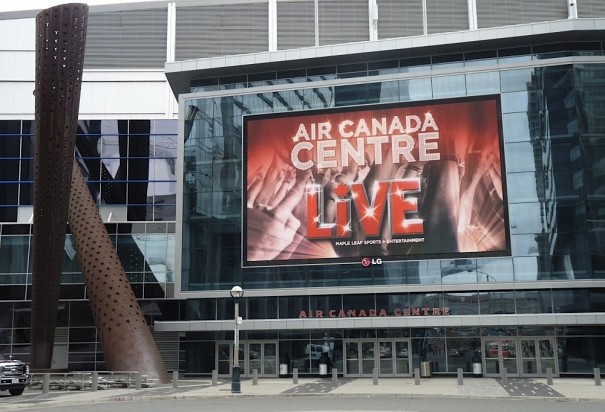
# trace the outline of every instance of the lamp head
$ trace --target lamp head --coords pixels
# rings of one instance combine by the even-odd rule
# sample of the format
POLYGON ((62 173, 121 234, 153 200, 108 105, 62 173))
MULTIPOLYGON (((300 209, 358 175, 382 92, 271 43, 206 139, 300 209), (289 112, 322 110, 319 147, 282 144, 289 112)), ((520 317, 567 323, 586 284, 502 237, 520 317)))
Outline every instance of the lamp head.
POLYGON ((244 290, 239 286, 235 286, 231 289, 230 293, 231 297, 237 299, 243 297, 244 293, 244 290))

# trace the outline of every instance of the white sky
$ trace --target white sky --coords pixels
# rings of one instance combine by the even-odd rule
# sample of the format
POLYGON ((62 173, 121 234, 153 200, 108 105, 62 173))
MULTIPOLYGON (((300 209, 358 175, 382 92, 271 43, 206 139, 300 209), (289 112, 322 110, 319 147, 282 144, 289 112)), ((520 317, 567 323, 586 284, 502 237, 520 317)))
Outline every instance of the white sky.
POLYGON ((0 12, 14 11, 44 9, 61 4, 72 3, 85 3, 89 5, 124 3, 132 3, 148 1, 150 0, 21 0, 17 1, 9 0, 0 0, 0 12))

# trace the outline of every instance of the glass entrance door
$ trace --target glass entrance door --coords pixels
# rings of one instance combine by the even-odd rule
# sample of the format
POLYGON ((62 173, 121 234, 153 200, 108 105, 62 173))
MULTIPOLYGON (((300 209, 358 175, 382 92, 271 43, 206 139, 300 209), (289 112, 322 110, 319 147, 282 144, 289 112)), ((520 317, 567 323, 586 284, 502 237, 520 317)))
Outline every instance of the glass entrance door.
POLYGON ((539 357, 539 370, 541 376, 546 376, 546 369, 550 367, 554 375, 558 376, 558 368, 557 370, 558 362, 556 357, 555 344, 553 338, 538 338, 537 340, 539 349, 538 353, 539 357))
POLYGON ((357 340, 345 341, 345 375, 354 377, 367 376, 372 376, 374 368, 378 368, 378 372, 380 376, 410 376, 411 367, 410 344, 409 340, 401 339, 384 339, 380 340, 357 340))
POLYGON ((502 337, 497 337, 495 338, 485 338, 483 341, 484 368, 486 376, 496 376, 500 375, 501 368, 506 368, 508 376, 518 376, 517 353, 517 342, 516 338, 502 337))
MULTIPOLYGON (((217 342, 216 346, 215 363, 215 367, 219 376, 231 376, 231 371, 233 363, 233 342, 217 342)), ((244 374, 246 370, 245 367, 246 363, 245 354, 245 345, 240 342, 239 355, 239 360, 238 358, 241 373, 244 374)))
POLYGON ((498 376, 502 367, 505 367, 509 376, 535 377, 546 377, 546 368, 551 368, 555 377, 559 374, 557 369, 558 363, 556 356, 554 338, 546 337, 520 337, 516 338, 502 337, 496 337, 492 338, 484 338, 483 343, 483 352, 484 370, 486 376, 498 376))
POLYGON ((232 358, 232 343, 221 342, 217 344, 217 353, 216 357, 217 361, 217 365, 216 369, 218 372, 219 376, 229 376, 231 372, 232 358))
POLYGON ((346 357, 345 361, 346 369, 344 372, 346 376, 372 376, 373 370, 376 364, 375 357, 375 351, 376 342, 373 340, 356 340, 354 341, 346 341, 345 344, 346 351, 345 352, 346 357))
POLYGON ((520 351, 522 368, 522 372, 521 372, 523 376, 538 376, 538 359, 536 349, 536 339, 520 339, 520 351))
POLYGON ((522 338, 520 339, 522 351, 523 376, 546 376, 547 370, 550 367, 554 375, 558 375, 557 366, 558 363, 555 355, 554 344, 554 339, 546 337, 544 338, 522 338))
MULTIPOLYGON (((277 341, 261 341, 259 342, 240 342, 239 363, 242 376, 249 377, 253 375, 253 370, 257 368, 259 377, 276 377, 278 373, 277 341)), ((231 376, 231 368, 233 364, 233 342, 218 342, 216 346, 216 366, 219 376, 231 376)))
POLYGON ((277 342, 273 341, 265 341, 261 342, 247 342, 248 365, 248 369, 246 372, 246 376, 252 376, 255 369, 257 370, 260 377, 273 377, 277 376, 278 367, 277 362, 277 342))
POLYGON ((409 350, 410 344, 408 340, 378 340, 379 354, 379 376, 410 376, 410 363, 409 350))

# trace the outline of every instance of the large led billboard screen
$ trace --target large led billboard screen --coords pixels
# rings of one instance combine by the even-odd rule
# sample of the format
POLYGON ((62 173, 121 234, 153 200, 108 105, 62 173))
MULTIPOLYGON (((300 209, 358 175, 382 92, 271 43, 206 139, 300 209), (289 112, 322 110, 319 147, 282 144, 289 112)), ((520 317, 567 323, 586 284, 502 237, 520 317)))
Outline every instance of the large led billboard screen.
POLYGON ((510 254, 501 129, 499 96, 483 96, 474 98, 350 107, 325 110, 244 116, 243 251, 243 266, 263 266, 305 264, 366 262, 370 259, 384 261, 438 258, 500 256, 510 254))

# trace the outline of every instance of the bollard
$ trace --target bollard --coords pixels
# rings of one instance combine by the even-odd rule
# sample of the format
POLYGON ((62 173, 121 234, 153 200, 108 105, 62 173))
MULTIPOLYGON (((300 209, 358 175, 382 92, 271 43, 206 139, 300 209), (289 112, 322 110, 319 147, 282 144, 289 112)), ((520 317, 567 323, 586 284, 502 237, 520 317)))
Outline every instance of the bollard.
POLYGON ((547 385, 553 385, 553 373, 552 368, 546 368, 547 381, 547 385))
POLYGON ((337 383, 338 377, 338 372, 337 368, 333 368, 332 371, 332 383, 337 383))
POLYGON ((98 389, 98 371, 97 373, 96 371, 92 373, 91 391, 97 391, 98 389))
POLYGON ((178 370, 174 370, 176 371, 173 371, 172 385, 174 389, 177 389, 178 387, 178 370))
POLYGON ((258 369, 253 369, 253 386, 259 385, 258 384, 258 369))
POLYGON ((507 376, 507 369, 503 367, 502 369, 501 367, 501 380, 503 384, 507 384, 508 383, 507 376))
POLYGON ((601 386, 601 379, 600 372, 600 368, 594 368, 593 371, 594 372, 595 386, 601 386))
POLYGON ((414 371, 415 385, 420 385, 420 372, 419 368, 414 368, 414 371))
POLYGON ((378 370, 377 368, 373 368, 373 385, 378 385, 378 370))
POLYGON ((293 384, 298 384, 298 368, 293 368, 293 384))
POLYGON ((141 390, 142 386, 142 376, 141 372, 137 372, 135 376, 135 389, 137 390, 141 390))
POLYGON ((460 386, 464 385, 463 378, 463 369, 461 368, 457 368, 457 381, 459 386, 460 386))
POLYGON ((47 394, 49 392, 50 384, 50 374, 47 373, 43 375, 43 394, 47 394))
POLYGON ((213 370, 212 373, 212 386, 217 386, 218 384, 218 372, 217 370, 213 370))

